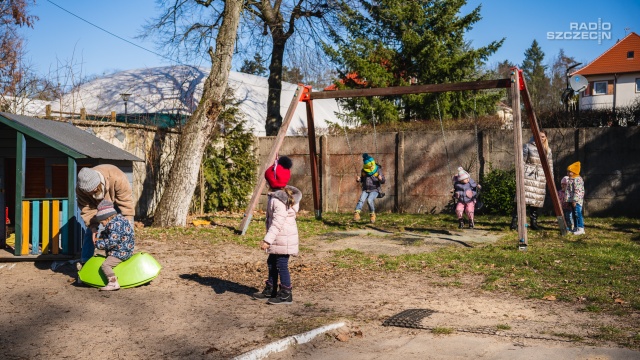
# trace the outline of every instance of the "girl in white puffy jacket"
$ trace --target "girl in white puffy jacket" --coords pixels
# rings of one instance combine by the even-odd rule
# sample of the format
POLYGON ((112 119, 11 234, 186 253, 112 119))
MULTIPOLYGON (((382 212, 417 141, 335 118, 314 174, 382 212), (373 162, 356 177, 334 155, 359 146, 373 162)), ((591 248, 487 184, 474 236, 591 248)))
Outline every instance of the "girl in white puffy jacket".
POLYGON ((268 299, 268 304, 292 304, 292 287, 288 265, 290 255, 297 256, 299 249, 298 245, 299 241, 296 219, 302 194, 300 190, 287 184, 290 178, 290 169, 293 161, 284 156, 277 159, 273 167, 268 168, 264 175, 271 190, 268 194, 266 217, 266 225, 267 231, 261 243, 261 249, 269 254, 267 261, 268 269, 268 277, 263 291, 253 294, 254 299, 268 299), (278 279, 280 283, 279 292, 277 289, 278 279))

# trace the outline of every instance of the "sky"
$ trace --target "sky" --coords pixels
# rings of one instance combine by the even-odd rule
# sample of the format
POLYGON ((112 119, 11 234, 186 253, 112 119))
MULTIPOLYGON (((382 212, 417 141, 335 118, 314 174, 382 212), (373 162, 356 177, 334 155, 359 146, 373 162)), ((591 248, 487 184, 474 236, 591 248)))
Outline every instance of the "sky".
MULTIPOLYGON (((143 41, 135 37, 140 34, 145 23, 159 14, 155 0, 36 0, 36 5, 31 8, 31 13, 39 17, 33 29, 21 29, 26 39, 27 61, 37 73, 43 75, 52 74, 64 64, 74 63, 77 71, 81 69, 82 75, 99 75, 117 70, 126 70, 169 65, 174 64, 171 60, 163 57, 151 41, 143 41), (89 24, 94 24, 110 33, 89 24)), ((516 0, 468 0, 467 5, 461 9, 465 14, 481 4, 481 19, 467 34, 466 39, 475 47, 485 46, 494 40, 505 38, 504 44, 486 63, 491 66, 506 59, 518 65, 523 61, 525 50, 530 47, 533 40, 537 40, 545 54, 545 62, 549 64, 562 48, 567 55, 585 64, 594 59, 613 45, 630 31, 640 34, 640 0, 595 1, 591 0, 575 1, 553 0, 528 1, 516 0), (574 39, 575 33, 580 37, 584 36, 588 39, 574 39)), ((202 63, 190 65, 208 66, 208 57, 203 57, 202 63)))

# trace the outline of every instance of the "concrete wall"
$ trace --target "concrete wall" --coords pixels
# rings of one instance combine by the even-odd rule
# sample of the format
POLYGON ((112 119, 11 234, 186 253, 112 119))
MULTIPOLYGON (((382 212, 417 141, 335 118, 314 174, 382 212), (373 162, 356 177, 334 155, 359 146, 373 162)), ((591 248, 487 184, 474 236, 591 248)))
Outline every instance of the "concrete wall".
POLYGON ((98 137, 118 147, 127 151, 143 160, 143 162, 133 162, 133 194, 136 205, 136 216, 143 218, 151 216, 160 198, 164 184, 167 178, 180 135, 175 131, 165 131, 155 127, 130 124, 87 121, 74 121, 74 125, 80 128, 91 131, 98 137))
MULTIPOLYGON (((441 132, 410 132, 374 134, 349 134, 349 145, 344 136, 322 136, 317 139, 318 158, 321 190, 321 205, 323 211, 349 212, 353 210, 360 194, 359 184, 354 181, 362 164, 361 153, 366 152, 373 156, 382 167, 387 180, 383 190, 387 195, 376 203, 377 211, 420 213, 437 213, 443 211, 450 199, 451 177, 459 165, 468 169, 474 178, 479 179, 492 168, 509 169, 514 165, 513 133, 507 130, 482 131, 476 139, 474 131, 450 131, 445 133, 444 140, 441 132)), ((557 185, 566 172, 566 166, 580 160, 586 187, 585 212, 587 216, 623 216, 640 217, 640 207, 635 205, 640 201, 640 163, 637 159, 640 148, 640 127, 617 128, 551 129, 547 131, 553 155, 554 176, 557 185)), ((304 194, 302 208, 313 212, 312 186, 309 163, 308 139, 304 137, 287 137, 279 153, 290 156, 294 162, 290 183, 300 188, 304 194)), ((264 163, 274 140, 271 136, 258 139, 257 150, 260 162, 264 163)), ((548 196, 544 212, 552 213, 552 205, 548 196)), ((530 131, 524 131, 522 140, 527 142, 531 135, 530 131)), ((265 197, 261 197, 259 208, 264 208, 265 197)))

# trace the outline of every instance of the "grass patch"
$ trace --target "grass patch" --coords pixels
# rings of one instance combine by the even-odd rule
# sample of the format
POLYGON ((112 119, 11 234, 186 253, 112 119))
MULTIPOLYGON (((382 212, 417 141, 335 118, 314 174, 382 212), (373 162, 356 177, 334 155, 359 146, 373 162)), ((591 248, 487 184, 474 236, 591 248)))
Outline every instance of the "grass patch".
MULTIPOLYGON (((347 269, 361 269, 373 271, 409 271, 439 274, 442 278, 434 282, 444 286, 463 286, 459 280, 464 276, 473 276, 481 281, 481 288, 487 291, 503 292, 522 297, 574 303, 585 311, 621 317, 636 316, 640 309, 640 220, 623 218, 586 218, 586 236, 560 236, 555 217, 539 217, 542 231, 529 231, 529 245, 527 251, 517 251, 517 233, 508 229, 510 217, 481 215, 476 218, 476 227, 503 236, 494 244, 477 244, 472 247, 444 246, 428 252, 398 255, 374 254, 348 249, 334 252, 329 260, 334 266, 347 269)), ((222 214, 208 217, 213 225, 207 227, 161 228, 136 229, 137 240, 153 239, 175 244, 176 248, 196 247, 200 244, 218 244, 228 242, 256 248, 265 234, 264 215, 257 214, 250 223, 245 236, 239 236, 236 230, 241 220, 241 214, 222 214)), ((418 214, 394 214, 380 213, 374 226, 394 233, 409 232, 421 235, 442 232, 458 232, 457 223, 453 214, 432 215, 418 214)), ((354 222, 350 213, 324 213, 322 221, 316 220, 311 213, 298 216, 298 225, 302 248, 308 252, 321 234, 359 229, 366 229, 369 225, 366 221, 354 222)), ((629 335, 624 335, 611 328, 603 328, 599 336, 605 340, 640 343, 629 335)), ((635 334, 640 333, 640 324, 629 330, 635 334)))
POLYGON ((510 330, 511 328, 511 326, 507 324, 499 324, 495 327, 499 330, 510 330))
POLYGON ((431 330, 431 331, 433 334, 440 335, 449 335, 454 333, 454 329, 445 327, 436 327, 431 330))

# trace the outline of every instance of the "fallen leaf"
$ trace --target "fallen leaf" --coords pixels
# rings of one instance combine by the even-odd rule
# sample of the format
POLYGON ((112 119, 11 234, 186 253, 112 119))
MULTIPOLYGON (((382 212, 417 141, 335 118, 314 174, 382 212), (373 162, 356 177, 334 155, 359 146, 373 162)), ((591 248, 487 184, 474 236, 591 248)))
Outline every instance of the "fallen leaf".
POLYGON ((341 333, 336 336, 336 339, 342 342, 347 342, 349 339, 349 335, 347 334, 341 333))
POLYGON ((557 300, 555 296, 553 295, 548 295, 541 298, 544 300, 552 301, 556 301, 557 300))
POLYGON ((624 304, 625 302, 625 301, 619 298, 616 298, 614 301, 615 303, 620 304, 624 304))

